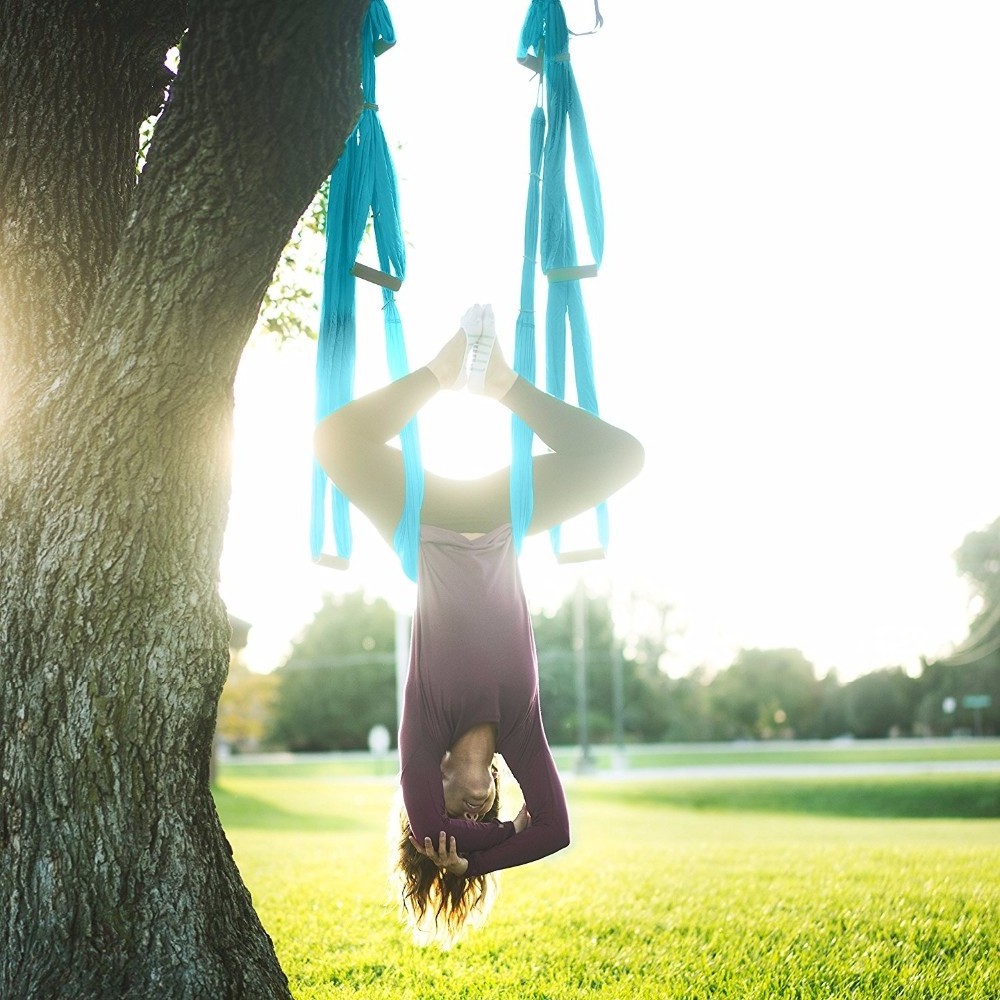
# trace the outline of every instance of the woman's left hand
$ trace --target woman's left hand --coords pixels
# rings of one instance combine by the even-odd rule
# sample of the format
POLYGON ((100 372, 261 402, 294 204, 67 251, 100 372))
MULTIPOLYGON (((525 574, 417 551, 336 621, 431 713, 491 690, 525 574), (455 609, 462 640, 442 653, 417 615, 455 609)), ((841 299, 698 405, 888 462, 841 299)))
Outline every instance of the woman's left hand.
POLYGON ((463 876, 468 868, 468 861, 457 853, 455 836, 450 837, 450 843, 444 831, 439 834, 439 842, 436 851, 431 837, 426 837, 422 846, 411 836, 410 841, 416 850, 431 859, 438 867, 443 868, 453 875, 463 876))

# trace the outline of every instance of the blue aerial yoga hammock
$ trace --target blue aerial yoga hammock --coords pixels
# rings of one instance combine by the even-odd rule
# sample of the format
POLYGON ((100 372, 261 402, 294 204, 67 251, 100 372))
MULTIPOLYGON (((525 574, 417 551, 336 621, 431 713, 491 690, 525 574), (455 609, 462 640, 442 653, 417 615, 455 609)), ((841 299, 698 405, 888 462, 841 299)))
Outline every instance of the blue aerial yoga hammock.
MULTIPOLYGON (((401 319, 394 296, 405 276, 405 247, 400 219, 396 175, 375 102, 375 56, 395 44, 394 29, 384 0, 372 0, 362 29, 362 70, 363 110, 331 175, 326 225, 326 252, 316 368, 316 421, 353 399, 356 339, 355 282, 357 274, 381 284, 389 375, 393 381, 409 373, 401 319), (380 271, 355 264, 369 215, 372 220, 380 271)), ((424 480, 415 418, 400 433, 405 474, 405 507, 394 537, 394 546, 408 577, 416 579, 420 510, 423 502, 424 480)), ((318 462, 314 461, 310 542, 313 559, 321 560, 325 541, 327 497, 332 497, 332 520, 337 554, 343 566, 351 553, 352 539, 348 500, 328 479, 318 462)))
MULTIPOLYGON (((517 59, 537 70, 546 98, 544 110, 539 101, 531 116, 529 151, 530 162, 520 306, 515 335, 514 371, 534 384, 536 351, 534 307, 537 255, 540 241, 541 269, 548 279, 546 315, 546 391, 565 400, 566 324, 569 320, 578 406, 596 415, 598 411, 590 336, 579 278, 596 275, 603 256, 604 226, 599 180, 589 142, 583 108, 569 59, 569 34, 560 0, 532 0, 520 36, 517 59), (582 209, 594 264, 579 266, 566 185, 567 129, 570 138, 582 209)), ((519 549, 532 517, 533 489, 531 457, 533 434, 525 423, 515 416, 512 421, 511 515, 514 540, 519 549)), ((606 503, 596 507, 598 536, 602 550, 607 549, 609 528, 606 503)), ((558 525, 549 532, 555 553, 561 554, 560 529, 558 525)))
MULTIPOLYGON (((546 106, 537 105, 531 117, 530 163, 520 306, 515 335, 514 370, 534 384, 536 373, 535 322, 535 272, 540 242, 542 272, 549 278, 546 317, 546 390, 565 400, 566 324, 569 320, 578 406, 598 414, 589 332, 579 279, 597 274, 603 251, 603 218, 598 177, 591 152, 580 98, 569 61, 567 27, 560 0, 532 0, 520 37, 518 60, 536 67, 546 93, 546 106), (593 264, 579 266, 566 188, 567 129, 570 138, 593 264)), ((316 415, 318 421, 353 398, 356 336, 355 279, 360 275, 382 286, 387 359, 391 379, 401 378, 409 371, 400 316, 394 296, 406 274, 395 171, 375 104, 375 57, 396 42, 385 0, 371 0, 362 33, 362 69, 363 109, 331 176, 326 226, 327 248, 316 368, 316 415), (372 218, 380 272, 355 263, 368 218, 372 218)), ((424 482, 416 418, 400 432, 405 474, 405 504, 394 538, 394 546, 407 575, 415 580, 424 482)), ((348 499, 330 483, 318 462, 314 463, 310 541, 313 559, 324 560, 327 500, 329 496, 338 562, 345 565, 353 546, 348 499)), ((532 517, 532 430, 515 416, 512 427, 511 520, 518 549, 532 517)), ((608 524, 606 504, 596 508, 601 549, 607 548, 608 524)), ((559 526, 550 531, 554 550, 561 555, 559 526)))

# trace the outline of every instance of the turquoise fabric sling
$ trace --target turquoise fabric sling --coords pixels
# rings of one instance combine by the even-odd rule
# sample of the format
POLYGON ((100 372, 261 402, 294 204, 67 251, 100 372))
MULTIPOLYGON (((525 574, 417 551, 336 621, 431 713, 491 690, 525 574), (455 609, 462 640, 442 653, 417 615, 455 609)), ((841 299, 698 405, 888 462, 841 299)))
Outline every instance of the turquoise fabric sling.
MULTIPOLYGON (((566 399, 566 347, 568 318, 578 406, 594 414, 599 414, 590 337, 579 277, 596 274, 603 256, 604 223, 599 180, 590 145, 582 104, 568 54, 569 33, 560 0, 532 0, 520 34, 518 60, 537 69, 545 95, 545 111, 538 105, 531 118, 530 170, 520 308, 515 337, 515 371, 524 379, 535 380, 535 324, 534 315, 536 252, 540 251, 541 271, 549 278, 545 320, 546 354, 546 390, 561 399, 566 399), (583 214, 594 266, 579 266, 566 182, 567 132, 570 141, 583 214)), ((519 547, 530 522, 532 510, 531 431, 516 417, 512 424, 511 512, 515 541, 519 547)), ((598 535, 601 547, 607 549, 609 529, 606 503, 596 507, 598 535)), ((561 553, 560 527, 550 531, 554 551, 561 553)))
MULTIPOLYGON (((326 227, 326 254, 316 367, 316 418, 320 420, 353 398, 356 342, 356 276, 352 273, 369 216, 372 220, 376 249, 383 278, 397 279, 382 284, 383 310, 387 363, 391 380, 409 374, 403 327, 394 292, 405 277, 405 248, 400 217, 396 173, 375 104, 375 56, 396 42, 393 26, 384 0, 373 0, 367 13, 362 36, 362 86, 365 104, 358 120, 331 175, 326 227)), ((416 419, 406 424, 400 435, 405 471, 405 506, 393 540, 406 575, 416 580, 420 514, 425 486, 416 419)), ((348 500, 329 480, 317 461, 313 473, 310 545, 313 558, 319 560, 325 544, 327 500, 331 498, 332 521, 337 554, 346 560, 352 552, 352 534, 348 500)))

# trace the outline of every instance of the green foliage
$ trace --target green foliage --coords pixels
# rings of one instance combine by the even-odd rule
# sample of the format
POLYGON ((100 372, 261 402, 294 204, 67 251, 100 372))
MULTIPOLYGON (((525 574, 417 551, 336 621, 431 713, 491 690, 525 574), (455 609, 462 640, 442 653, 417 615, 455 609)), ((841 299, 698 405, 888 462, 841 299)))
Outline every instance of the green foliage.
POLYGON ((271 720, 278 678, 275 674, 258 674, 250 671, 237 655, 231 663, 229 675, 219 701, 216 727, 217 737, 231 749, 238 751, 252 751, 258 749, 263 740, 271 720))
MULTIPOLYGON (((260 309, 254 335, 275 337, 280 341, 301 337, 317 339, 319 331, 319 321, 326 250, 326 221, 330 182, 327 177, 297 223, 277 265, 260 309)), ((373 247, 372 219, 369 215, 362 240, 362 247, 373 247)))
POLYGON ((822 739, 834 738, 849 732, 847 717, 845 691, 834 670, 819 681, 818 689, 819 707, 816 718, 816 727, 813 736, 822 739))
POLYGON ((789 649, 769 650, 741 650, 735 662, 711 682, 711 697, 716 738, 725 739, 771 738, 777 736, 794 736, 814 732, 819 703, 816 678, 813 667, 798 650, 789 649))
POLYGON ((922 731, 937 735, 948 735, 956 732, 983 735, 1000 732, 1000 652, 966 663, 939 662, 927 665, 920 680, 919 701, 915 711, 916 722, 922 731), (984 694, 991 697, 991 707, 978 713, 964 705, 965 697, 984 694), (945 707, 946 700, 954 701, 954 709, 948 712, 945 707))
MULTIPOLYGON (((627 784, 576 780, 568 787, 575 840, 568 850, 542 862, 505 872, 500 897, 488 924, 447 954, 413 947, 387 898, 383 869, 385 821, 394 789, 390 781, 287 780, 280 767, 253 779, 243 769, 225 768, 218 806, 237 860, 298 1000, 429 998, 568 1000, 585 997, 637 1000, 773 1000, 777 997, 918 1000, 992 1000, 1000 991, 1000 883, 990 876, 1000 862, 1000 836, 995 820, 822 817, 786 809, 795 797, 809 796, 809 785, 799 783, 790 800, 784 781, 746 781, 722 787, 713 807, 666 799, 663 783, 627 784), (737 791, 752 809, 722 812, 724 801, 737 791)), ((926 783, 917 796, 931 813, 953 783, 962 802, 983 779, 958 777, 926 783)), ((864 801, 900 801, 913 780, 907 777, 860 790, 864 801)), ((850 803, 852 782, 818 783, 816 796, 850 803)))
POLYGON ((328 596, 310 626, 295 644, 285 665, 277 672, 278 686, 267 742, 297 751, 318 751, 366 748, 368 731, 376 724, 384 725, 393 734, 396 730, 395 614, 384 598, 369 602, 360 592, 335 599, 328 596))
MULTIPOLYGON (((577 666, 574 652, 575 616, 574 599, 570 598, 561 605, 553 615, 534 615, 533 626, 539 661, 539 684, 543 718, 550 741, 573 742, 578 735, 577 666)), ((610 706, 612 702, 611 656, 614 639, 610 610, 605 598, 587 598, 583 604, 587 659, 588 705, 610 706)), ((597 723, 590 732, 593 739, 607 738, 610 730, 610 719, 591 718, 588 714, 588 722, 597 723)))
MULTIPOLYGON (((628 645, 616 634, 606 598, 585 599, 588 731, 592 744, 610 742, 616 739, 614 670, 620 668, 624 738, 629 743, 830 738, 846 734, 864 738, 911 734, 948 735, 956 731, 980 733, 971 712, 960 703, 966 694, 991 694, 994 705, 978 719, 982 734, 994 733, 1000 724, 1000 661, 983 660, 965 665, 931 663, 917 679, 897 667, 876 671, 843 685, 834 672, 820 679, 802 653, 795 649, 741 650, 730 667, 713 675, 703 668, 673 679, 659 668, 664 636, 632 636, 628 645), (950 715, 941 708, 945 697, 955 697, 959 707, 950 715)), ((271 745, 303 750, 366 748, 368 729, 377 722, 395 732, 395 615, 385 600, 369 601, 360 592, 334 600, 328 598, 278 674, 278 694, 266 738, 271 745)), ((550 742, 572 744, 579 738, 573 597, 553 613, 534 617, 543 716, 550 742)))
POLYGON ((156 126, 169 95, 170 89, 179 69, 180 55, 180 40, 177 44, 166 53, 160 81, 161 87, 151 92, 147 118, 141 122, 139 127, 135 169, 137 177, 141 174, 146 163, 156 126))
POLYGON ((318 336, 320 303, 322 298, 322 280, 325 251, 325 226, 329 189, 329 178, 323 184, 295 227, 279 261, 261 306, 254 335, 274 336, 280 341, 302 336, 314 339, 318 336))
MULTIPOLYGON (((610 741, 614 735, 614 671, 617 662, 621 669, 624 728, 628 739, 645 742, 663 739, 669 730, 670 718, 669 680, 656 665, 656 656, 649 656, 650 645, 643 646, 643 657, 627 657, 620 637, 616 635, 610 607, 605 596, 586 597, 583 604, 588 698, 588 733, 595 742, 610 741)), ((569 597, 554 614, 533 616, 533 624, 539 660, 539 683, 543 716, 550 742, 574 742, 578 737, 577 660, 575 650, 575 597, 569 597)))
POLYGON ((985 528, 967 534, 961 545, 954 555, 957 571, 969 584, 974 594, 982 599, 985 611, 1000 602, 1000 517, 985 528))
POLYGON ((932 732, 945 732, 955 729, 979 734, 1000 732, 1000 517, 984 529, 968 534, 955 554, 956 566, 981 606, 970 626, 969 635, 952 655, 927 667, 927 678, 918 712, 920 722, 932 732), (976 711, 964 704, 965 697, 988 695, 992 702, 987 708, 976 711), (945 709, 946 699, 955 704, 952 712, 945 709))
POLYGON ((392 654, 395 647, 395 612, 384 598, 369 600, 361 591, 336 597, 327 594, 320 609, 298 640, 294 642, 285 666, 293 668, 317 666, 344 659, 362 657, 373 654, 392 654))
POLYGON ((284 667, 281 672, 277 700, 267 740, 268 744, 284 746, 293 751, 316 752, 365 748, 370 728, 376 725, 385 726, 392 734, 397 730, 394 661, 370 656, 366 662, 315 666, 307 668, 284 667))
POLYGON ((920 703, 917 712, 918 721, 926 731, 941 733, 955 730, 983 734, 1000 732, 1000 517, 983 529, 969 533, 954 555, 957 571, 967 582, 974 597, 978 599, 980 609, 970 626, 969 635, 953 655, 925 667, 920 703), (992 705, 977 712, 964 704, 965 697, 988 695, 992 705), (954 706, 950 711, 945 707, 948 702, 954 706))
POLYGON ((875 738, 893 735, 908 735, 912 730, 915 712, 920 696, 920 683, 897 667, 872 672, 855 679, 847 685, 845 693, 847 722, 850 732, 860 738, 875 738))

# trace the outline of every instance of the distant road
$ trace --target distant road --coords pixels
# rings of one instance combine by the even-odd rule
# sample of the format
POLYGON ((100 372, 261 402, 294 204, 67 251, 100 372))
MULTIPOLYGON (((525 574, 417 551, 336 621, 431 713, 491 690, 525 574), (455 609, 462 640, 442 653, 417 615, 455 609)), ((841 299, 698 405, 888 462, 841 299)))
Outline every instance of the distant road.
POLYGON ((667 744, 627 747, 625 756, 606 747, 593 747, 593 756, 600 766, 581 772, 577 764, 578 756, 574 748, 562 747, 555 751, 564 771, 624 780, 730 779, 744 777, 786 777, 861 776, 948 773, 983 773, 1000 775, 1000 740, 993 738, 907 738, 879 740, 821 740, 667 744), (643 763, 626 766, 629 758, 643 763))
MULTIPOLYGON (((989 738, 789 741, 630 745, 622 752, 606 745, 593 745, 591 766, 582 769, 578 766, 579 748, 568 746, 552 747, 560 772, 571 780, 584 778, 636 781, 697 779, 701 780, 770 777, 777 778, 807 778, 833 776, 919 775, 958 773, 996 774, 1000 778, 1000 739, 989 738)), ((340 777, 370 777, 372 772, 387 779, 398 774, 398 760, 394 751, 376 758, 366 750, 328 753, 287 753, 243 754, 220 758, 225 766, 333 764, 340 777)))
POLYGON ((589 773, 587 777, 634 781, 651 780, 722 779, 768 777, 791 778, 950 773, 983 773, 1000 775, 1000 759, 996 760, 914 761, 803 763, 788 762, 673 766, 655 768, 599 769, 589 773))

